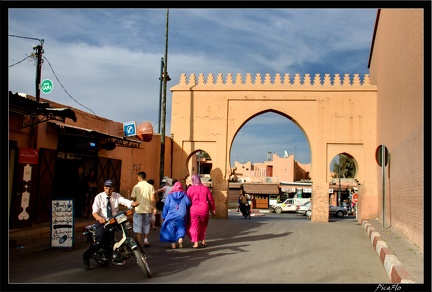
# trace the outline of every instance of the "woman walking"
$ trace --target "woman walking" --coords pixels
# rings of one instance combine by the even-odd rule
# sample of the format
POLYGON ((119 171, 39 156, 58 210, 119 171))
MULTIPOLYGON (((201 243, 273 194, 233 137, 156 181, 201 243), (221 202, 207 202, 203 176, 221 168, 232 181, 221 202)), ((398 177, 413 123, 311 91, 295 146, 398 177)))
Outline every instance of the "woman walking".
POLYGON ((183 239, 186 234, 186 229, 189 219, 189 209, 191 202, 185 191, 182 189, 182 185, 180 182, 176 182, 173 187, 171 191, 166 198, 162 213, 163 222, 161 227, 160 236, 160 242, 170 242, 172 249, 176 249, 176 242, 178 242, 179 248, 183 248, 183 239))
POLYGON ((190 239, 194 243, 193 248, 205 247, 207 246, 205 241, 206 237, 206 232, 209 220, 209 210, 212 214, 216 213, 215 205, 213 197, 210 191, 207 186, 203 185, 198 175, 192 175, 192 184, 187 190, 187 194, 190 199, 192 204, 190 208, 190 220, 187 229, 187 234, 190 239))

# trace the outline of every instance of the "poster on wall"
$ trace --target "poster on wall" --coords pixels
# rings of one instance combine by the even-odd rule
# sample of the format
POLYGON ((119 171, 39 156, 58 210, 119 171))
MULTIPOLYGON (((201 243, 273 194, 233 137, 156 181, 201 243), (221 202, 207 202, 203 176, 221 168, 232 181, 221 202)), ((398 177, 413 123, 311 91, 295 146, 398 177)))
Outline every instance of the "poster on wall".
POLYGON ((56 199, 52 201, 51 207, 52 211, 50 240, 51 242, 51 247, 68 248, 72 248, 73 244, 74 232, 74 199, 56 199))

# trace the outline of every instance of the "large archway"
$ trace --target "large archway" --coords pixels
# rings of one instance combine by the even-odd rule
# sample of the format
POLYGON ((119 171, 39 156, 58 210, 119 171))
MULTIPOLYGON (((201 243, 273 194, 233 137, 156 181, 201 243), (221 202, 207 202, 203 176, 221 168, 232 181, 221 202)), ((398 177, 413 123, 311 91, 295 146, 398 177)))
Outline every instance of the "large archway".
POLYGON ((242 163, 249 161, 253 163, 260 163, 268 159, 269 154, 284 157, 288 155, 294 155, 296 161, 303 163, 311 163, 310 144, 304 132, 298 124, 290 118, 278 112, 269 111, 260 113, 245 122, 236 134, 230 148, 230 163, 232 167, 235 161, 242 163))
MULTIPOLYGON (((227 183, 230 173, 230 148, 237 132, 250 118, 264 112, 277 112, 295 121, 302 129, 308 138, 312 153, 310 177, 313 183, 313 222, 328 222, 328 192, 331 173, 328 166, 335 155, 339 153, 350 153, 357 158, 359 165, 357 176, 363 187, 358 193, 365 208, 358 207, 366 217, 374 216, 377 211, 376 205, 377 197, 377 167, 373 156, 376 146, 376 87, 369 84, 368 74, 361 80, 357 74, 352 78, 347 74, 341 79, 338 73, 332 77, 326 74, 322 80, 318 73, 311 82, 309 74, 302 76, 295 74, 292 83, 289 74, 284 74, 283 81, 279 73, 273 78, 267 73, 263 82, 259 73, 253 81, 251 74, 246 74, 244 81, 241 74, 237 74, 235 84, 231 73, 224 78, 222 74, 218 74, 216 79, 211 73, 205 80, 203 73, 198 76, 191 74, 188 80, 183 73, 177 86, 172 87, 172 109, 171 130, 174 143, 173 148, 173 177, 186 178, 188 171, 185 162, 190 154, 200 149, 206 149, 211 156, 213 165, 211 173, 213 193, 215 197, 218 217, 227 219, 227 183)), ((361 221, 362 213, 357 217, 361 221)))

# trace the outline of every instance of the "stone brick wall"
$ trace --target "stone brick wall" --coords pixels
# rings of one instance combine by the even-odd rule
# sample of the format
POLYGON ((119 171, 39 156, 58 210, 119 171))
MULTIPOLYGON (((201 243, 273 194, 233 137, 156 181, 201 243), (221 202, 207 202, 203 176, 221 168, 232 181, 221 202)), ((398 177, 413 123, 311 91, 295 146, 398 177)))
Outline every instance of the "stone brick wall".
MULTIPOLYGON (((423 250, 424 218, 423 208, 425 195, 430 196, 430 192, 425 193, 424 186, 424 85, 424 60, 423 56, 424 34, 423 28, 424 22, 423 9, 382 9, 380 13, 371 62, 371 82, 377 85, 378 90, 377 113, 377 143, 386 145, 390 154, 390 163, 385 175, 385 215, 383 212, 382 183, 378 183, 380 219, 384 221, 385 225, 398 230, 419 247, 423 250)), ((377 181, 382 182, 381 170, 378 170, 377 181)))

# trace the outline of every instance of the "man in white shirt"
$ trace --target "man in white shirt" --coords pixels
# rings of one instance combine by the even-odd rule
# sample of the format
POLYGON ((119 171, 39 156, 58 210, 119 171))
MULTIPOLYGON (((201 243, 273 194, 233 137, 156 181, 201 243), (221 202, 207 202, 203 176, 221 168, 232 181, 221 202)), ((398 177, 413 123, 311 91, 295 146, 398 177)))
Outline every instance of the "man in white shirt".
POLYGON ((104 226, 108 217, 108 204, 110 204, 110 211, 112 212, 112 216, 116 215, 119 209, 119 205, 123 205, 127 207, 138 206, 140 202, 136 202, 127 199, 121 196, 120 194, 113 191, 114 187, 114 182, 109 179, 104 182, 104 191, 98 194, 95 198, 92 207, 92 216, 98 221, 96 224, 96 243, 90 246, 89 249, 84 252, 83 257, 83 265, 86 270, 90 269, 89 268, 89 260, 93 254, 95 252, 102 246, 109 244, 110 240, 110 234, 109 229, 105 229, 104 226))

